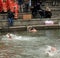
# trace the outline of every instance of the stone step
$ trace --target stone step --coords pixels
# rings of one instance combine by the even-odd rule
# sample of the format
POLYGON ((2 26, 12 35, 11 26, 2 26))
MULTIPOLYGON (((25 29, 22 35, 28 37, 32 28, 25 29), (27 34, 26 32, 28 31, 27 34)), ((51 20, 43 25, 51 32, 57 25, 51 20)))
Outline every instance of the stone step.
MULTIPOLYGON (((60 16, 60 11, 52 11, 52 18, 55 18, 60 16)), ((3 20, 7 19, 7 14, 0 14, 0 20, 2 20, 3 18, 3 20)), ((18 18, 19 19, 23 19, 23 15, 27 14, 31 14, 32 15, 31 13, 19 13, 18 18)), ((36 18, 40 18, 40 17, 39 13, 36 17, 36 18)))

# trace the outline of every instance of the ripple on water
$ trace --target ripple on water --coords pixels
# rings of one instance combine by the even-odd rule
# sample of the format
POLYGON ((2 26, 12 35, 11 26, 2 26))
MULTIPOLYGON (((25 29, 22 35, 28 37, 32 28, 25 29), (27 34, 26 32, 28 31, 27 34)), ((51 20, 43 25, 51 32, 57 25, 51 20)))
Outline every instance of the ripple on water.
MULTIPOLYGON (((0 58, 60 58, 60 54, 59 53, 55 55, 52 57, 46 56, 44 52, 44 49, 47 48, 45 47, 46 45, 53 45, 53 46, 56 45, 57 48, 60 49, 60 42, 58 42, 58 40, 56 41, 56 39, 54 39, 53 38, 51 39, 51 37, 50 38, 44 35, 44 36, 38 36, 37 35, 32 37, 32 36, 24 36, 22 35, 22 38, 19 37, 17 36, 17 40, 15 38, 13 40, 7 40, 7 38, 4 35, 1 41, 4 42, 0 45, 0 47, 2 47, 2 48, 0 48, 0 58), (37 36, 37 37, 36 37, 37 36), (6 40, 5 39, 6 39, 6 40)), ((32 35, 32 34, 31 34, 32 35)), ((50 35, 51 36, 51 35, 50 35)))

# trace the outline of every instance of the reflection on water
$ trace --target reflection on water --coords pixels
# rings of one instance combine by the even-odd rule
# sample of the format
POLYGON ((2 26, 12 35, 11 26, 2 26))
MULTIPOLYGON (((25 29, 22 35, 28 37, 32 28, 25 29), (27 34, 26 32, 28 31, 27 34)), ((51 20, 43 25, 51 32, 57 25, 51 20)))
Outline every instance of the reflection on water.
POLYGON ((60 49, 60 40, 59 37, 60 37, 60 30, 40 30, 40 31, 38 31, 37 33, 29 33, 25 31, 25 32, 10 32, 16 36, 13 37, 13 39, 10 40, 5 35, 8 32, 4 33, 2 33, 0 37, 1 39, 0 39, 0 58, 60 58, 60 50, 59 53, 57 53, 57 54, 51 57, 49 57, 45 55, 45 51, 44 51, 46 48, 47 45, 55 46, 57 48, 58 51, 60 49), (18 39, 15 39, 15 38, 18 38, 18 39), (21 36, 21 37, 20 36, 21 36), (19 37, 20 37, 20 38, 19 37), (8 40, 7 40, 8 39, 8 40))

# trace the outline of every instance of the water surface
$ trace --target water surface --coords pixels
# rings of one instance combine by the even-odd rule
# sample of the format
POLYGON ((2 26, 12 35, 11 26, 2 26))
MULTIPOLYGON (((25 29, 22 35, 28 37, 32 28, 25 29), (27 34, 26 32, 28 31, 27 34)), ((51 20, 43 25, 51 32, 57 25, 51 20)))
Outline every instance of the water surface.
POLYGON ((0 38, 0 58, 60 58, 60 52, 53 56, 52 57, 48 56, 45 55, 45 51, 43 50, 45 50, 47 45, 55 46, 57 49, 58 51, 60 48, 60 30, 58 29, 56 30, 41 30, 36 33, 30 33, 25 31, 23 32, 19 31, 21 32, 10 32, 15 35, 16 35, 18 39, 15 39, 15 36, 13 39, 9 40, 8 41, 5 35, 7 34, 7 32, 5 33, 1 33, 0 38), (19 39, 19 37, 20 37, 20 38, 19 39))

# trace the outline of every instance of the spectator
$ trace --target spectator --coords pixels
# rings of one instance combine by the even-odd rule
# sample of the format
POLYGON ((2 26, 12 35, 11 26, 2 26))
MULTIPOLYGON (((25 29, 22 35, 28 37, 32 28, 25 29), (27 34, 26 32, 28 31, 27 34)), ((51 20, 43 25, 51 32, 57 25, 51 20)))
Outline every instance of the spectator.
POLYGON ((37 13, 37 9, 35 4, 31 9, 32 14, 33 18, 36 17, 37 13))
POLYGON ((44 10, 42 8, 42 2, 38 2, 36 7, 37 9, 38 14, 39 13, 41 18, 44 18, 44 10))
POLYGON ((32 12, 32 16, 35 17, 38 13, 42 16, 43 11, 42 10, 40 3, 39 1, 37 4, 35 4, 31 10, 32 12))
POLYGON ((27 12, 29 11, 29 1, 27 1, 29 0, 25 1, 24 5, 25 7, 24 6, 24 11, 27 12))
POLYGON ((23 0, 18 0, 18 3, 20 7, 20 12, 23 12, 23 0))
POLYGON ((51 9, 48 7, 46 7, 45 14, 45 18, 51 18, 52 14, 51 9))
POLYGON ((13 26, 13 25, 14 13, 10 10, 8 10, 8 24, 9 26, 13 26))
POLYGON ((38 2, 36 6, 37 10, 37 11, 42 10, 40 2, 38 2))

